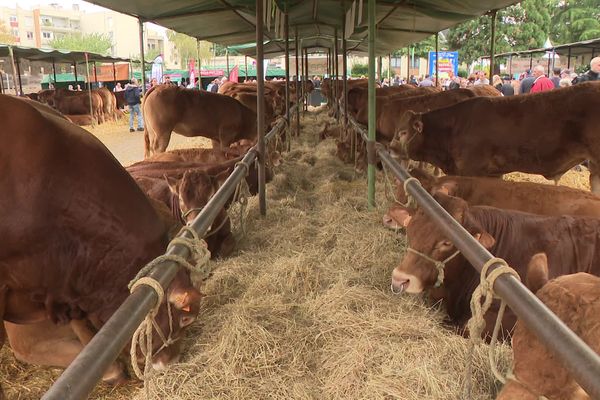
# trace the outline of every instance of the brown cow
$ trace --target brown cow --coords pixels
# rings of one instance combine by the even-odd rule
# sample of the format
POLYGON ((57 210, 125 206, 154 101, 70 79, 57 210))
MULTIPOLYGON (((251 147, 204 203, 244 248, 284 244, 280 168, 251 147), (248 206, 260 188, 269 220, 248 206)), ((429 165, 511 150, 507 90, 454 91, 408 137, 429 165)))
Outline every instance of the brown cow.
POLYGON ((81 115, 65 115, 66 118, 71 122, 77 125, 81 126, 92 125, 94 121, 92 116, 88 114, 85 114, 81 115))
MULTIPOLYGON (((432 194, 440 191, 451 196, 460 197, 471 205, 481 205, 551 216, 568 215, 590 216, 600 218, 600 197, 592 193, 567 187, 541 184, 529 182, 520 182, 506 181, 494 178, 478 177, 446 176, 437 178, 419 169, 411 169, 410 174, 419 180, 424 188, 432 194)), ((384 225, 393 229, 401 228, 398 221, 408 222, 405 216, 416 211, 397 205, 392 207, 384 217, 384 225)), ((408 203, 403 184, 397 183, 396 200, 404 204, 408 203)))
POLYGON ((102 99, 104 119, 111 119, 115 122, 117 119, 116 108, 116 99, 114 94, 106 87, 102 87, 92 92, 98 94, 102 99))
MULTIPOLYGON (((438 193, 433 197, 471 234, 494 255, 503 259, 523 277, 530 259, 536 252, 547 252, 550 262, 550 277, 585 271, 596 275, 600 275, 600 219, 585 217, 559 216, 544 216, 481 206, 469 206, 464 200, 438 193)), ((407 240, 413 250, 406 253, 400 265, 394 269, 392 276, 392 291, 397 292, 419 293, 434 287, 441 276, 433 262, 420 254, 440 261, 456 255, 445 263, 442 288, 430 292, 435 301, 442 299, 451 321, 462 328, 470 317, 470 299, 479 281, 479 275, 464 257, 456 249, 453 243, 445 237, 435 222, 422 211, 418 210, 407 226, 407 240)), ((491 334, 495 322, 498 306, 495 302, 485 316, 486 325, 484 336, 491 334)), ((515 322, 515 315, 508 309, 503 321, 504 333, 510 332, 515 322)))
POLYGON ((77 92, 65 90, 57 90, 54 96, 54 103, 57 110, 66 115, 80 115, 91 114, 98 124, 102 123, 104 120, 103 102, 101 96, 94 92, 90 93, 86 92, 77 92))
MULTIPOLYGON (((544 253, 534 255, 528 267, 527 279, 530 290, 555 314, 596 353, 600 355, 600 336, 598 330, 600 311, 600 278, 583 272, 562 276, 548 281, 548 260, 544 253)), ((542 396, 554 400, 591 400, 590 396, 581 388, 552 352, 546 348, 530 330, 519 320, 516 324, 512 342, 514 361, 512 371, 516 379, 509 379, 495 400, 537 400, 542 396)))
POLYGON ((164 152, 170 140, 171 131, 188 137, 197 136, 203 136, 213 140, 213 144, 223 148, 227 147, 233 142, 243 139, 255 140, 257 136, 256 129, 256 114, 236 100, 231 97, 204 91, 190 90, 168 85, 159 85, 149 91, 143 104, 143 111, 145 131, 145 159, 158 152, 164 152))
MULTIPOLYGON (((248 92, 234 92, 229 95, 239 101, 243 105, 255 113, 257 112, 257 94, 248 92)), ((265 96, 264 101, 265 126, 268 128, 274 125, 276 116, 274 110, 272 101, 269 97, 265 96)))
MULTIPOLYGON (((0 315, 3 320, 16 324, 30 324, 49 320, 54 323, 69 324, 80 340, 79 351, 94 333, 87 326, 99 329, 129 294, 127 284, 147 262, 164 252, 168 239, 165 227, 143 193, 114 157, 94 136, 52 113, 46 113, 24 101, 0 94, 0 138, 4 144, 0 150, 3 169, 0 185, 4 194, 0 199, 0 236, 3 244, 0 248, 0 315)), ((187 272, 179 271, 158 313, 157 320, 163 332, 169 332, 169 321, 166 304, 167 299, 173 304, 173 328, 171 336, 176 340, 198 311, 198 293, 191 285, 187 272)), ((169 346, 154 356, 154 362, 164 364, 176 358, 179 352, 178 346, 169 346)), ((110 381, 119 381, 125 372, 115 363, 103 377, 110 381)), ((59 366, 67 367, 76 351, 62 360, 59 366)), ((155 340, 155 351, 162 344, 155 340)))
POLYGON ((586 82, 575 86, 524 96, 494 97, 479 97, 467 100, 451 106, 421 114, 408 112, 399 137, 403 156, 415 160, 429 162, 439 167, 447 174, 473 176, 500 176, 505 173, 517 171, 544 175, 547 179, 555 179, 584 160, 590 159, 590 180, 593 193, 600 193, 600 137, 598 133, 600 122, 600 82, 586 82))

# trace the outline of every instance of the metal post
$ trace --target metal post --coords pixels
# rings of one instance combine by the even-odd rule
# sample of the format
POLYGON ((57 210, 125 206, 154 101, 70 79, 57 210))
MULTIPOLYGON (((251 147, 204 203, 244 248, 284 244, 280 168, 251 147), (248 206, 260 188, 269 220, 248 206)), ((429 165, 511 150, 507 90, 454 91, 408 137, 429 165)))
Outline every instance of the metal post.
POLYGON ((202 90, 201 71, 201 66, 200 47, 200 40, 196 38, 196 45, 197 43, 196 50, 196 54, 198 70, 198 77, 197 75, 198 81, 198 90, 202 90))
POLYGON ((513 58, 512 54, 510 55, 509 56, 509 73, 511 77, 511 81, 513 77, 512 74, 512 56, 513 58))
POLYGON ((227 77, 229 80, 230 69, 229 58, 228 47, 226 47, 226 63, 227 77))
POLYGON ((245 82, 248 81, 248 58, 249 57, 245 56, 245 82))
POLYGON ((98 83, 97 70, 96 63, 94 63, 93 66, 94 80, 97 85, 98 83))
POLYGON ((435 86, 438 87, 439 85, 439 34, 440 33, 436 32, 435 37, 435 50, 436 54, 435 65, 435 76, 436 74, 435 81, 435 86))
POLYGON ((493 83, 492 76, 494 75, 495 57, 495 44, 496 24, 496 20, 497 10, 492 10, 491 15, 491 35, 490 56, 490 60, 489 81, 491 86, 493 83))
POLYGON ((376 139, 376 101, 375 84, 375 0, 368 0, 368 51, 369 61, 368 92, 368 136, 369 142, 367 142, 368 162, 368 204, 369 210, 373 210, 375 206, 375 167, 374 163, 375 155, 375 149, 373 145, 376 139))
POLYGON ((142 92, 144 95, 146 91, 145 74, 145 58, 144 39, 143 26, 143 22, 141 18, 138 18, 139 32, 140 56, 141 54, 141 78, 142 88, 142 92))
MULTIPOLYGON (((94 121, 93 106, 92 102, 91 85, 90 74, 89 65, 89 61, 88 52, 84 53, 86 66, 86 72, 88 87, 88 93, 90 108, 90 115, 92 119, 92 126, 95 126, 94 121)), ((100 123, 100 119, 96 122, 100 123)))
POLYGON ((410 80, 410 46, 408 46, 407 49, 407 76, 406 74, 407 78, 406 80, 408 84, 410 80))
POLYGON ((0 93, 4 94, 4 89, 3 74, 0 70, 0 93))
MULTIPOLYGON (((308 86, 308 80, 310 79, 309 75, 308 58, 308 48, 305 48, 304 51, 305 55, 305 59, 304 63, 305 73, 304 73, 306 85, 308 86)), ((308 108, 308 91, 305 96, 304 105, 305 105, 305 109, 307 112, 308 108)))
POLYGON ((381 83, 383 82, 382 75, 382 57, 380 56, 376 58, 377 62, 377 79, 379 83, 381 83))
POLYGON ((54 79, 54 88, 57 89, 57 78, 56 71, 55 60, 53 57, 52 60, 53 75, 54 79))
POLYGON ((20 60, 17 54, 16 56, 15 54, 17 72, 18 82, 19 87, 19 91, 18 95, 23 95, 22 82, 20 66, 20 60))
MULTIPOLYGON (((348 116, 347 112, 348 108, 348 100, 347 71, 347 52, 346 29, 346 18, 342 18, 342 69, 343 91, 343 106, 344 114, 343 125, 344 137, 346 137, 347 132, 348 120, 348 116)), ((350 144, 351 160, 354 161, 355 159, 355 152, 356 144, 355 140, 356 136, 353 132, 350 138, 350 144)))
POLYGON ((391 53, 388 53, 388 69, 387 73, 388 83, 391 87, 391 53))
POLYGON ((287 151, 291 151, 291 144, 290 103, 289 68, 290 64, 289 49, 289 22, 288 15, 287 11, 284 15, 284 25, 285 47, 285 78, 286 82, 285 91, 286 117, 286 122, 287 126, 286 133, 287 151))
POLYGON ((265 138, 264 140, 265 131, 264 116, 265 112, 264 105, 264 65, 263 61, 264 57, 263 50, 263 24, 264 20, 263 9, 263 0, 256 0, 256 33, 257 55, 257 115, 258 151, 259 155, 258 160, 259 200, 259 209, 262 216, 266 216, 266 190, 265 186, 266 182, 265 167, 266 155, 265 138))
POLYGON ((551 61, 552 61, 550 57, 548 59, 548 67, 547 65, 548 72, 547 77, 548 77, 552 76, 550 75, 551 71, 550 72, 551 65, 551 61))
POLYGON ((73 62, 74 69, 75 85, 74 89, 76 90, 76 86, 78 83, 78 78, 77 67, 77 63, 75 62, 73 62))
POLYGON ((112 63, 113 69, 113 83, 116 88, 116 69, 115 62, 112 63))
POLYGON ((334 41, 335 39, 334 48, 334 60, 335 92, 335 104, 336 118, 339 125, 340 122, 340 118, 339 103, 340 97, 338 80, 339 72, 339 59, 338 36, 338 31, 336 26, 334 33, 334 41))
POLYGON ((568 50, 568 60, 567 69, 570 69, 571 59, 571 47, 569 47, 568 50))
POLYGON ((532 67, 533 57, 533 53, 531 53, 530 56, 530 63, 529 68, 531 71, 532 67))
POLYGON ((299 27, 295 26, 295 64, 296 86, 296 135, 299 136, 300 130, 300 107, 299 103, 300 99, 300 92, 299 69, 299 45, 298 28, 299 27))

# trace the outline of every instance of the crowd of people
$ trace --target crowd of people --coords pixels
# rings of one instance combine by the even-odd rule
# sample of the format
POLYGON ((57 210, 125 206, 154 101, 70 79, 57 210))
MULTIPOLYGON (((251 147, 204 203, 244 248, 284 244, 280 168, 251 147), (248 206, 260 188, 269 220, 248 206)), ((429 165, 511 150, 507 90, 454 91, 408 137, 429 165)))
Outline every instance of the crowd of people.
MULTIPOLYGON (((594 57, 590 63, 590 68, 586 73, 579 75, 569 69, 553 68, 551 76, 546 75, 546 69, 541 65, 537 65, 533 68, 527 70, 516 79, 508 75, 493 75, 491 84, 500 92, 505 96, 541 92, 568 86, 582 82, 600 80, 600 57, 594 57)), ((487 72, 483 71, 476 71, 467 78, 456 76, 451 73, 449 77, 440 79, 439 85, 446 90, 461 88, 477 85, 490 84, 487 72)), ((397 75, 390 81, 386 78, 381 81, 382 86, 398 86, 402 84, 411 84, 422 87, 435 86, 435 77, 427 75, 418 78, 412 74, 408 80, 397 75)))

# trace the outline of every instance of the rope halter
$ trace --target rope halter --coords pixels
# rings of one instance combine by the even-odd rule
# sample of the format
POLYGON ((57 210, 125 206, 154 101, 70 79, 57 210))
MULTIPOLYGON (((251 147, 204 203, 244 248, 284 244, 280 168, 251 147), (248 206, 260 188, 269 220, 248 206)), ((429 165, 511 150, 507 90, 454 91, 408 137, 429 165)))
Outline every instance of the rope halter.
POLYGON ((408 246, 407 251, 419 256, 432 263, 433 263, 437 270, 437 279, 434 287, 438 288, 442 285, 445 277, 445 273, 444 272, 446 264, 454 258, 459 254, 460 254, 460 250, 456 250, 455 252, 445 259, 441 261, 432 258, 427 255, 416 250, 408 246))

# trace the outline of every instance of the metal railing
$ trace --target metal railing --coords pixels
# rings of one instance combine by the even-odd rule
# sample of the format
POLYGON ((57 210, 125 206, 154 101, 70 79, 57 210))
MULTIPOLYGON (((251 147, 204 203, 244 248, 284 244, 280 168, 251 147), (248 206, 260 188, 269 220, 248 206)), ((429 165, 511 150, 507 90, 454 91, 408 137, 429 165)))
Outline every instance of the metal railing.
MULTIPOLYGON (((547 348, 555 354, 585 391, 594 399, 600 399, 600 357, 574 333, 544 304, 515 277, 508 274, 502 274, 496 279, 493 289, 547 348)), ((407 191, 427 215, 435 221, 444 233, 476 270, 480 273, 484 264, 495 257, 485 248, 467 231, 418 183, 411 181, 407 185, 407 191)), ((382 144, 376 143, 374 148, 381 161, 390 169, 397 178, 404 182, 411 176, 389 153, 382 144)), ((352 126, 359 131, 364 141, 368 142, 365 129, 353 119, 349 117, 352 126)), ((503 264, 495 263, 490 268, 488 274, 503 264)))
MULTIPOLYGON (((72 400, 86 398, 93 389, 111 363, 115 361, 149 311, 156 305, 157 295, 154 289, 142 284, 129 296, 45 394, 41 399, 48 400, 72 400)), ((216 217, 229 198, 233 195, 236 187, 241 180, 245 178, 247 171, 245 165, 238 165, 189 226, 197 232, 199 237, 204 237, 216 217)), ((159 282, 163 288, 168 288, 180 267, 172 261, 164 261, 156 266, 148 275, 159 282)), ((175 243, 167 252, 166 255, 176 255, 187 259, 190 255, 187 247, 175 243)), ((287 124, 283 116, 265 137, 265 141, 272 139, 275 135, 279 134, 287 124)), ((241 162, 246 165, 251 165, 258 158, 258 149, 256 145, 246 153, 241 162)), ((180 237, 192 238, 189 233, 183 232, 180 237)))

